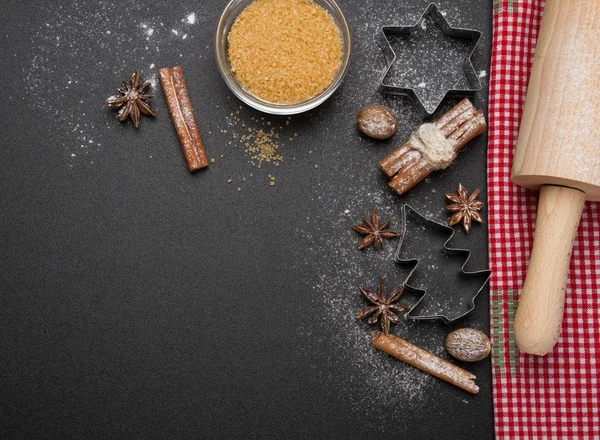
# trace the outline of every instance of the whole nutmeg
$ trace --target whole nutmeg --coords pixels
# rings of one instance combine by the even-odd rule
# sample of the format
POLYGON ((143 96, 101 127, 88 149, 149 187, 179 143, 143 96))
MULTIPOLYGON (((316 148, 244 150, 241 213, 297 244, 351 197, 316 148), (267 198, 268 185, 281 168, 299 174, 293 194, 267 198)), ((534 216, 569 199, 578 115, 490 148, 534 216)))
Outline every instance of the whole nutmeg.
POLYGON ((464 328, 453 331, 446 337, 446 349, 450 355, 459 360, 469 362, 473 362, 481 360, 485 358, 490 354, 491 348, 491 344, 487 335, 480 331, 468 328, 464 328))
POLYGON ((398 119, 392 110, 389 107, 372 105, 364 107, 358 114, 358 124, 359 130, 368 136, 377 139, 387 139, 394 135, 398 128, 398 119))

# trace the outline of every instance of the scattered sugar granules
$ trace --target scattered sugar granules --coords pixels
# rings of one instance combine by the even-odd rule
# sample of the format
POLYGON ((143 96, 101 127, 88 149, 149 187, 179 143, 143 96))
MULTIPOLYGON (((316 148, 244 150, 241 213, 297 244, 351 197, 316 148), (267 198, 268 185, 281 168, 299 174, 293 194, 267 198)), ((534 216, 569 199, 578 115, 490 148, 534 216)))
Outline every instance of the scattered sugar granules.
POLYGON ((329 86, 341 65, 342 55, 342 42, 340 30, 329 12, 311 0, 257 0, 245 9, 236 19, 228 35, 229 48, 228 53, 231 69, 241 84, 252 93, 269 102, 284 104, 295 104, 306 101, 316 96, 329 86))
MULTIPOLYGON (((239 109, 231 113, 227 119, 228 126, 233 127, 230 131, 222 129, 219 131, 223 134, 231 134, 231 141, 228 141, 229 146, 235 144, 244 148, 244 152, 251 164, 258 168, 262 168, 265 163, 278 166, 285 160, 279 149, 287 144, 280 139, 280 131, 284 130, 283 121, 281 124, 261 118, 252 117, 247 120, 242 118, 242 114, 243 107, 240 105, 239 109)), ((288 117, 286 121, 286 128, 288 127, 292 117, 288 117)), ((290 142, 296 139, 298 134, 294 132, 294 137, 290 137, 290 142)))
POLYGON ((245 153, 250 159, 251 163, 259 168, 261 168, 264 162, 272 163, 277 167, 283 160, 283 156, 278 153, 279 145, 277 140, 280 136, 272 129, 268 131, 261 129, 255 129, 249 128, 249 134, 242 136, 242 141, 245 141, 245 153))

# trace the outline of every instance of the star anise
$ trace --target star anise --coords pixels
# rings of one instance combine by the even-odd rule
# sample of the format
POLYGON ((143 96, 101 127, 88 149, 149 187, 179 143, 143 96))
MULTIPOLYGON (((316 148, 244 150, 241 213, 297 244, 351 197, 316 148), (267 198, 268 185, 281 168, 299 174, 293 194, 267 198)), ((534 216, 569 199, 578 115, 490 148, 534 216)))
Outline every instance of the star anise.
POLYGON ((117 117, 119 121, 125 121, 129 116, 133 122, 135 127, 139 127, 140 113, 150 116, 156 116, 155 111, 151 108, 147 102, 153 95, 146 93, 146 89, 150 86, 150 82, 145 82, 140 85, 140 71, 139 69, 134 72, 130 81, 125 81, 120 85, 116 86, 120 96, 112 96, 105 101, 109 107, 120 108, 117 117))
POLYGON ((378 292, 374 292, 369 289, 361 287, 359 289, 362 294, 373 306, 368 307, 360 311, 356 318, 360 320, 369 317, 368 324, 375 324, 379 319, 382 330, 385 334, 389 333, 391 323, 399 323, 400 320, 397 314, 409 310, 406 306, 398 304, 394 304, 400 297, 403 293, 404 287, 397 288, 388 296, 386 290, 386 282, 384 278, 380 278, 379 287, 378 292))
POLYGON ((397 237, 401 234, 387 229, 390 226, 391 219, 380 225, 379 213, 374 209, 372 216, 372 220, 370 222, 367 218, 363 218, 364 225, 355 225, 351 227, 360 234, 365 236, 360 243, 359 249, 363 249, 371 245, 377 250, 381 249, 385 246, 384 239, 392 239, 397 237))
POLYGON ((467 196, 467 191, 463 185, 459 183, 458 194, 448 193, 444 194, 447 198, 454 203, 447 205, 447 209, 453 213, 448 222, 451 227, 462 221, 464 229, 468 234, 473 220, 483 224, 483 220, 478 211, 482 209, 484 205, 481 201, 476 200, 480 193, 480 189, 477 189, 467 196))

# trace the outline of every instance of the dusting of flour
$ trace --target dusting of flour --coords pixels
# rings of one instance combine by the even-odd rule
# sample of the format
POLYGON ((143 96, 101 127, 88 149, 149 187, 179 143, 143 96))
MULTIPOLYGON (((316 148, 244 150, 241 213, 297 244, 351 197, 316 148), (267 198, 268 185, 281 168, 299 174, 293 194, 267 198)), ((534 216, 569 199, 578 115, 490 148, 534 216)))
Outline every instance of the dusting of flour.
MULTIPOLYGON (((383 220, 392 219, 391 230, 400 231, 402 223, 401 207, 408 202, 423 215, 441 222, 446 218, 443 189, 436 187, 435 179, 427 179, 419 185, 419 189, 402 197, 397 196, 386 186, 387 182, 376 163, 409 136, 422 121, 405 98, 381 95, 376 87, 385 71, 385 61, 377 42, 378 33, 383 25, 413 25, 424 9, 415 7, 408 10, 394 2, 366 1, 361 3, 362 17, 350 23, 354 36, 354 62, 342 87, 343 94, 327 103, 328 111, 355 116, 364 105, 386 105, 394 110, 399 120, 399 133, 388 143, 378 143, 356 133, 356 120, 349 116, 347 127, 331 126, 331 117, 325 124, 319 110, 308 115, 311 125, 321 133, 329 133, 329 143, 311 145, 313 154, 327 156, 327 161, 320 166, 319 180, 314 183, 314 198, 320 203, 317 212, 307 217, 305 228, 297 233, 310 243, 301 249, 311 248, 310 254, 297 256, 306 262, 307 268, 318 266, 311 296, 323 312, 317 325, 312 321, 299 331, 309 340, 315 336, 315 324, 328 335, 328 340, 314 343, 310 350, 327 350, 331 359, 329 368, 318 372, 324 381, 333 382, 344 392, 361 418, 369 420, 374 430, 389 423, 382 415, 396 414, 400 421, 408 404, 412 413, 417 412, 440 390, 440 380, 372 348, 370 337, 371 326, 356 320, 356 313, 368 304, 360 296, 358 286, 376 288, 379 276, 387 276, 388 290, 403 283, 411 269, 394 263, 393 256, 399 241, 388 241, 384 251, 357 250, 361 237, 351 229, 352 225, 362 223, 362 218, 377 208, 383 220), (338 372, 341 367, 347 372, 341 378, 338 372)), ((448 329, 438 322, 415 322, 402 319, 405 324, 392 327, 393 333, 441 357, 446 357, 443 341, 448 329)), ((442 11, 452 26, 464 27, 456 10, 442 11)), ((435 87, 435 78, 412 78, 416 87, 424 88, 435 87)), ((412 305, 418 298, 407 294, 402 302, 412 305)), ((428 265, 428 276, 435 276, 437 266, 428 265)), ((422 22, 422 31, 428 30, 428 23, 422 22)))
POLYGON ((128 78, 136 68, 141 68, 143 79, 151 82, 155 94, 158 83, 156 69, 160 55, 168 51, 171 57, 179 52, 178 59, 186 43, 192 38, 194 30, 205 18, 191 11, 172 22, 157 19, 157 11, 142 2, 125 1, 121 2, 79 0, 65 4, 45 4, 41 6, 46 17, 45 25, 33 34, 31 44, 32 49, 29 67, 24 71, 26 99, 34 110, 40 111, 54 120, 57 130, 49 142, 62 148, 70 166, 83 162, 92 164, 104 145, 103 133, 121 128, 113 120, 105 118, 106 108, 103 101, 115 91, 114 85, 128 78))

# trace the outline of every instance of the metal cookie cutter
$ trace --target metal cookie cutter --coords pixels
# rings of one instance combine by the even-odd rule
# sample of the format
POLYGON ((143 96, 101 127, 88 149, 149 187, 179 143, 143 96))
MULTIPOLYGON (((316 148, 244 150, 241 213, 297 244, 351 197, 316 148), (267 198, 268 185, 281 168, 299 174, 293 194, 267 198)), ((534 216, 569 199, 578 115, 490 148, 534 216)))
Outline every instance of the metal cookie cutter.
POLYGON ((407 27, 399 26, 383 26, 378 35, 378 42, 384 54, 386 62, 386 70, 381 79, 379 88, 382 93, 407 96, 411 101, 418 112, 425 118, 432 116, 445 98, 451 96, 460 96, 471 95, 481 90, 481 84, 471 61, 472 55, 481 37, 481 32, 476 30, 453 28, 447 21, 436 4, 431 3, 424 12, 414 26, 407 27), (386 79, 396 59, 396 55, 391 46, 388 35, 409 35, 421 27, 421 23, 428 15, 433 20, 446 36, 464 40, 470 42, 463 64, 463 69, 468 86, 464 88, 451 88, 443 90, 443 96, 433 109, 427 109, 425 103, 421 100, 413 87, 401 87, 386 83, 386 79))
POLYGON ((485 286, 491 275, 491 271, 487 269, 474 272, 468 272, 463 269, 469 260, 471 252, 466 249, 458 249, 447 247, 454 234, 454 229, 444 224, 436 222, 424 216, 408 205, 403 206, 403 230, 395 256, 395 262, 402 264, 409 264, 413 266, 404 284, 411 291, 423 294, 407 314, 408 318, 414 320, 429 320, 440 319, 447 323, 451 323, 462 318, 475 309, 475 299, 485 286), (422 286, 416 286, 409 284, 412 277, 424 279, 435 288, 426 289, 422 286), (428 248, 422 238, 423 234, 427 234, 438 239, 435 243, 435 250, 431 244, 428 248), (444 260, 436 264, 431 261, 437 258, 444 260), (447 266, 455 266, 455 270, 448 270, 447 266), (453 275, 453 279, 447 279, 449 272, 453 275), (446 268, 440 269, 441 263, 446 268))

